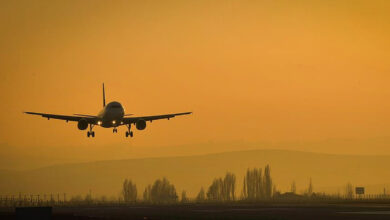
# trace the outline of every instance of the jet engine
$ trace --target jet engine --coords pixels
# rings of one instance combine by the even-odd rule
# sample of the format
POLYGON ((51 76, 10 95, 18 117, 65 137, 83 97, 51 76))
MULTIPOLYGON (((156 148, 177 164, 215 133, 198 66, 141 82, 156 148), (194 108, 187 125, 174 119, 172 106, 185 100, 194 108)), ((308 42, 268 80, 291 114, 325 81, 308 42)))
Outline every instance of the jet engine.
POLYGON ((139 119, 136 123, 136 128, 139 130, 144 130, 146 127, 146 121, 142 119, 139 119))
POLYGON ((87 129, 88 125, 88 122, 84 119, 80 119, 78 122, 78 129, 83 130, 87 129))

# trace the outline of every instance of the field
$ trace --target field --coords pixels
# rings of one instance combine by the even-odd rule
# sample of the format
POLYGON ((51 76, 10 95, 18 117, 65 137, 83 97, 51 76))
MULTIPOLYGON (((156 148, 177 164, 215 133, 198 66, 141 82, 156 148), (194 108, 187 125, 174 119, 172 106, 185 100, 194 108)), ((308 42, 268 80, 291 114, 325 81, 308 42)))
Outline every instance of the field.
MULTIPOLYGON (((93 219, 125 219, 144 220, 151 219, 155 220, 166 219, 253 219, 291 220, 314 219, 350 220, 348 219, 390 219, 390 204, 382 203, 352 203, 341 204, 336 204, 239 204, 227 205, 199 204, 177 205, 144 205, 122 206, 96 206, 74 207, 54 207, 53 212, 52 219, 84 219, 88 220, 93 219)), ((3 208, 0 211, 0 219, 17 219, 13 208, 3 208)))

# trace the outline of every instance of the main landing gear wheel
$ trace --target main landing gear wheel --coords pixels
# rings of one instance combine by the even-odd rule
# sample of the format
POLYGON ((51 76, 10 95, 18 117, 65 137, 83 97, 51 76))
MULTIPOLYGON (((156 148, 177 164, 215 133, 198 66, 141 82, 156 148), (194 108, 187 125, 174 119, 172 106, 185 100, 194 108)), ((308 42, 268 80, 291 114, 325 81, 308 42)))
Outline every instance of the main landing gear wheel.
POLYGON ((89 131, 87 133, 87 137, 91 137, 89 136, 95 137, 95 133, 96 132, 92 131, 92 129, 94 125, 90 124, 89 129, 89 131))
POLYGON ((127 124, 129 125, 126 125, 128 129, 128 131, 126 131, 126 137, 131 136, 129 137, 133 137, 133 133, 131 130, 130 132, 131 124, 127 124))
POLYGON ((131 136, 129 137, 133 137, 133 132, 131 130, 130 132, 126 131, 126 137, 131 136))

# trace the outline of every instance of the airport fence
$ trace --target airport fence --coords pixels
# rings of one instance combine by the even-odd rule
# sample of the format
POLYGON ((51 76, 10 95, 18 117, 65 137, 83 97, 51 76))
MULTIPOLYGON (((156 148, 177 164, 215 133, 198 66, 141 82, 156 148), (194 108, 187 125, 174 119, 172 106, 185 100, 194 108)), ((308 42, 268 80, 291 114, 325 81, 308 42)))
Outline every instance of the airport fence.
MULTIPOLYGON (((95 198, 86 196, 86 198, 75 200, 74 197, 68 198, 66 193, 54 193, 52 194, 28 194, 6 195, 0 195, 0 207, 15 207, 48 206, 84 206, 115 205, 123 205, 146 204, 151 204, 140 200, 131 203, 125 202, 122 198, 105 200, 100 197, 95 198)), ((298 195, 295 197, 274 197, 268 200, 262 200, 254 201, 237 199, 226 203, 284 203, 319 202, 341 203, 346 202, 382 202, 390 203, 390 194, 370 194, 354 196, 351 198, 341 195, 314 194, 316 196, 304 196, 298 195)), ((216 204, 227 202, 212 201, 207 200, 200 202, 190 198, 185 204, 202 203, 206 204, 209 203, 216 204)), ((183 204, 182 202, 178 201, 177 204, 183 204)))
POLYGON ((0 207, 13 207, 34 206, 57 206, 64 205, 68 202, 66 198, 66 193, 48 194, 20 194, 22 193, 15 195, 0 195, 0 207))

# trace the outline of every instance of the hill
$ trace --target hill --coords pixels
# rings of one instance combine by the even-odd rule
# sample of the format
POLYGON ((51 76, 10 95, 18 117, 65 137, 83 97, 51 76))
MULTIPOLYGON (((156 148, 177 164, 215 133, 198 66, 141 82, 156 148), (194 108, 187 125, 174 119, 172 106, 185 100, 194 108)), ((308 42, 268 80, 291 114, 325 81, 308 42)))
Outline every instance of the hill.
POLYGON ((187 190, 189 196, 194 196, 202 186, 206 188, 214 178, 222 176, 228 171, 235 173, 237 177, 237 193, 241 192, 243 174, 247 168, 260 167, 270 164, 272 177, 279 190, 288 191, 292 180, 296 181, 298 192, 304 190, 308 184, 309 178, 313 178, 314 190, 325 190, 330 188, 334 191, 341 188, 336 186, 343 186, 349 181, 353 184, 362 186, 369 185, 378 187, 370 188, 371 193, 378 193, 383 192, 382 184, 390 183, 390 156, 375 156, 335 155, 294 151, 280 150, 252 150, 248 151, 237 151, 205 155, 119 160, 103 161, 57 165, 35 169, 20 171, 0 170, 0 194, 33 193, 61 193, 65 192, 69 195, 84 194, 91 190, 94 195, 118 195, 124 178, 130 178, 136 182, 140 196, 146 185, 151 183, 157 178, 166 177, 176 186, 178 191, 187 190))

